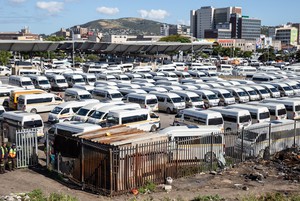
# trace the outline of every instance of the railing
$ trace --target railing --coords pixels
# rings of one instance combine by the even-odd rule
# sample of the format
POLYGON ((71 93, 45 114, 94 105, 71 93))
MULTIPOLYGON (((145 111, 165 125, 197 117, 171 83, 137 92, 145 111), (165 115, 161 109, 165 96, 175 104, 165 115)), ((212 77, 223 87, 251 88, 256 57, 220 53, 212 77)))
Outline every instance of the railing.
MULTIPOLYGON (((275 126, 267 125, 253 129, 243 129, 239 131, 224 133, 212 133, 204 136, 192 137, 177 137, 171 140, 152 142, 128 146, 115 147, 109 145, 96 143, 72 137, 59 136, 65 148, 53 147, 57 149, 53 154, 55 155, 54 160, 49 162, 49 166, 66 176, 76 183, 97 193, 108 195, 115 195, 127 192, 134 188, 139 188, 149 181, 157 184, 164 183, 167 177, 178 178, 187 176, 206 171, 216 170, 251 158, 256 157, 263 157, 268 150, 270 155, 291 146, 300 144, 300 124, 295 121, 294 123, 282 126, 275 126), (222 160, 225 158, 226 164, 222 160)), ((51 144, 51 140, 47 140, 48 148, 51 144)))

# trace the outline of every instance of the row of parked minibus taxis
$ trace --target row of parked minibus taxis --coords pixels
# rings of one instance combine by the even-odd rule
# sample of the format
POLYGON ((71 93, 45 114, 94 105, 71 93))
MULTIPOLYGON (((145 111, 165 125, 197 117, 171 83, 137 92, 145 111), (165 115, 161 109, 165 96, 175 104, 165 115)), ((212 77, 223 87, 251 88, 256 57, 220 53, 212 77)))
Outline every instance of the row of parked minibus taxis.
MULTIPOLYGON (((215 76, 186 78, 180 77, 183 73, 174 73, 176 77, 169 72, 161 72, 164 76, 155 72, 141 74, 102 75, 97 77, 93 74, 69 74, 65 75, 49 74, 44 76, 32 75, 27 77, 11 76, 9 80, 9 85, 0 88, 4 91, 2 97, 3 105, 10 110, 22 110, 17 112, 3 112, 3 129, 8 133, 14 132, 18 128, 23 126, 27 128, 35 127, 39 128, 44 125, 38 114, 27 114, 21 111, 36 113, 49 112, 48 123, 56 124, 51 130, 75 133, 82 132, 97 128, 123 124, 147 131, 157 131, 160 127, 160 119, 156 112, 176 113, 173 124, 175 130, 189 125, 204 126, 211 126, 210 131, 216 132, 240 130, 242 128, 251 128, 252 124, 258 125, 271 120, 281 121, 283 124, 293 120, 300 116, 300 83, 296 80, 280 80, 258 84, 248 80, 224 80, 215 76), (16 127, 13 131, 9 122, 18 119, 23 122, 16 123, 16 127), (49 89, 65 91, 62 99, 62 94, 48 93, 49 89), (37 89, 30 89, 31 84, 37 89), (49 88, 41 86, 48 84, 49 88), (30 115, 35 117, 29 119, 30 115)), ((39 129, 39 136, 43 135, 43 129, 39 129)), ((195 130, 196 134, 201 131, 195 130)))

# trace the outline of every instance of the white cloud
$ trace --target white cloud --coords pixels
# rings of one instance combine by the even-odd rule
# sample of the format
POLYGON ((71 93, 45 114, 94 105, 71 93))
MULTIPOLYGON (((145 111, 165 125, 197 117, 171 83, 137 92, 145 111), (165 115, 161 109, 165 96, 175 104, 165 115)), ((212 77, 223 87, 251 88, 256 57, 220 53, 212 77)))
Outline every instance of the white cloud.
POLYGON ((150 10, 140 10, 138 11, 141 17, 143 18, 147 18, 161 20, 165 18, 170 15, 167 11, 159 9, 157 10, 152 9, 150 10))
POLYGON ((109 15, 114 15, 118 13, 119 11, 119 9, 115 7, 116 8, 103 7, 105 6, 96 8, 96 11, 99 13, 109 15))
POLYGON ((27 0, 8 0, 12 3, 22 3, 26 1, 27 0))
POLYGON ((36 4, 37 8, 48 11, 49 14, 55 14, 61 12, 63 10, 64 4, 63 2, 49 1, 51 2, 37 2, 36 4))
POLYGON ((177 19, 177 24, 185 25, 189 26, 190 25, 190 21, 188 20, 179 19, 178 21, 177 19))

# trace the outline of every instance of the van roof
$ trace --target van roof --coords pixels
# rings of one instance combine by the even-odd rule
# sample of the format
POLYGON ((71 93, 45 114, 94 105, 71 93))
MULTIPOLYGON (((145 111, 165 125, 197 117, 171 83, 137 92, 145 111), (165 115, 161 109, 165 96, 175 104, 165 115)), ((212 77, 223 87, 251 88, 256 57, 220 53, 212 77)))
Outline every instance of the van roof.
POLYGON ((91 131, 97 130, 98 129, 102 127, 96 124, 87 123, 74 121, 69 121, 71 122, 65 122, 57 123, 55 126, 55 127, 60 129, 74 132, 79 133, 91 131))
POLYGON ((91 94, 86 90, 78 88, 69 88, 65 90, 65 93, 68 92, 79 94, 91 94))
POLYGON ((190 97, 199 97, 199 95, 194 92, 190 91, 169 91, 172 93, 178 94, 178 95, 182 94, 186 95, 190 97))
POLYGON ((263 106, 255 105, 239 104, 233 104, 235 105, 230 105, 226 107, 229 108, 238 108, 245 109, 250 111, 263 110, 269 111, 267 107, 263 106))
POLYGON ((161 96, 166 97, 175 98, 180 97, 180 96, 174 93, 168 92, 169 93, 164 93, 155 91, 151 91, 150 94, 153 94, 157 96, 161 96))
POLYGON ((28 119, 33 120, 31 119, 38 120, 42 120, 41 116, 38 114, 29 113, 24 111, 11 111, 3 113, 3 118, 6 118, 14 120, 21 121, 24 119, 28 119))
POLYGON ((102 107, 107 106, 109 106, 110 104, 110 106, 118 104, 125 104, 121 101, 111 101, 109 102, 104 102, 94 103, 90 103, 86 105, 85 105, 81 108, 92 110, 90 109, 95 109, 95 110, 102 107))
POLYGON ((112 110, 119 110, 128 108, 139 109, 141 108, 139 104, 135 103, 120 103, 112 105, 108 105, 98 108, 97 110, 99 111, 108 112, 112 110))
POLYGON ((127 97, 144 97, 142 98, 146 97, 149 98, 153 98, 157 99, 156 95, 152 94, 144 93, 145 94, 133 93, 129 93, 127 97))
POLYGON ((84 106, 88 104, 88 102, 80 101, 67 101, 69 102, 64 102, 56 106, 57 107, 63 108, 68 107, 66 108, 70 107, 68 108, 75 107, 80 107, 84 106))
POLYGON ((207 110, 211 110, 219 112, 222 114, 223 113, 236 113, 234 114, 245 113, 250 114, 248 110, 244 109, 237 108, 233 108, 219 107, 214 107, 210 108, 207 110))
POLYGON ((110 93, 110 94, 115 93, 121 93, 117 90, 115 89, 101 88, 103 87, 99 88, 101 87, 95 87, 93 91, 104 91, 110 93))
POLYGON ((114 110, 114 109, 109 111, 109 114, 119 116, 125 116, 135 114, 149 114, 149 110, 148 109, 144 109, 138 108, 140 109, 134 108, 128 108, 124 109, 120 109, 114 110))
POLYGON ((253 105, 257 105, 269 107, 280 107, 285 108, 284 104, 280 103, 270 102, 250 102, 245 104, 253 105))
POLYGON ((183 110, 183 114, 197 114, 210 115, 214 115, 221 116, 221 113, 219 112, 214 111, 210 110, 199 109, 191 108, 189 109, 185 109, 183 110))
POLYGON ((202 125, 200 126, 193 125, 189 126, 176 126, 168 127, 163 129, 158 132, 159 134, 173 136, 171 135, 178 136, 187 136, 185 137, 192 136, 211 135, 212 132, 215 133, 220 131, 220 129, 218 126, 202 125))
POLYGON ((49 97, 53 97, 57 95, 50 93, 43 93, 41 94, 23 94, 19 96, 19 98, 23 97, 30 98, 38 98, 43 97, 44 98, 49 97))

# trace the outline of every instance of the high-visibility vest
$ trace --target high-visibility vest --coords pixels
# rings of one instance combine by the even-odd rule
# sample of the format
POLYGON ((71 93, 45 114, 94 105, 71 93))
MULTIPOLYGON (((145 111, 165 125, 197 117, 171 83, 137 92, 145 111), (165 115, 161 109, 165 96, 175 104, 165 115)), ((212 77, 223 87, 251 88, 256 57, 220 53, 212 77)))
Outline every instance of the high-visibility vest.
POLYGON ((16 156, 16 148, 10 148, 8 156, 11 158, 15 158, 16 156))
POLYGON ((0 145, 1 151, 1 159, 5 158, 4 157, 5 152, 4 154, 4 148, 1 146, 0 145))

